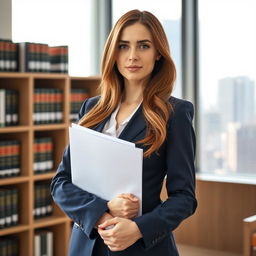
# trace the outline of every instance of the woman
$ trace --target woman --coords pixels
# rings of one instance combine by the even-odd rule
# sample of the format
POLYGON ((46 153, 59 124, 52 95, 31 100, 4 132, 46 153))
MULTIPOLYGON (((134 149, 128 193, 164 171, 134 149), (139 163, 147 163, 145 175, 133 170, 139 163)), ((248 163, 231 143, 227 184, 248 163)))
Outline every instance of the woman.
POLYGON ((103 133, 136 143, 136 146, 142 148, 144 153, 143 163, 142 216, 137 216, 139 203, 137 198, 130 194, 121 194, 109 201, 104 200, 77 187, 71 183, 70 156, 69 146, 66 150, 51 185, 52 195, 55 201, 75 223, 72 232, 70 244, 70 255, 80 256, 104 256, 108 255, 133 256, 173 256, 178 254, 172 232, 183 220, 193 214, 197 205, 195 197, 195 173, 194 169, 195 141, 194 131, 192 126, 193 112, 193 106, 190 102, 175 98, 171 96, 176 73, 174 64, 170 56, 168 42, 164 31, 158 19, 151 13, 144 11, 132 10, 124 15, 117 21, 108 38, 105 46, 102 63, 101 96, 91 98, 85 101, 79 113, 79 124, 103 133), (161 203, 160 194, 165 175, 168 199, 161 203))

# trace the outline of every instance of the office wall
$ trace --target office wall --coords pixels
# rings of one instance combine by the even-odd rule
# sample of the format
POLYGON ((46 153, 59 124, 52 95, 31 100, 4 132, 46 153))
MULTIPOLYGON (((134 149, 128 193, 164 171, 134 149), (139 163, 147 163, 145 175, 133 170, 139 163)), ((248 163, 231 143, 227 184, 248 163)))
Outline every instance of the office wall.
POLYGON ((12 1, 10 0, 0 0, 0 38, 5 39, 12 39, 12 17, 11 13, 12 7, 12 1))
POLYGON ((175 232, 175 237, 177 242, 180 243, 219 250, 240 253, 242 252, 243 244, 243 218, 256 214, 256 185, 250 185, 218 182, 204 181, 197 180, 197 191, 198 207, 196 213, 191 217, 183 222, 175 232))

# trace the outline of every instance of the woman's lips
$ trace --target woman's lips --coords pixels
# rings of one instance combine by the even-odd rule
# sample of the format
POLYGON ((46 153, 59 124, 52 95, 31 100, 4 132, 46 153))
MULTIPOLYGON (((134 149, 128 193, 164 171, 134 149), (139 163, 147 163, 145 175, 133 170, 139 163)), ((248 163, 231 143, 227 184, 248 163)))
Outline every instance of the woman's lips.
POLYGON ((126 67, 129 71, 134 72, 142 68, 141 66, 130 66, 126 67))

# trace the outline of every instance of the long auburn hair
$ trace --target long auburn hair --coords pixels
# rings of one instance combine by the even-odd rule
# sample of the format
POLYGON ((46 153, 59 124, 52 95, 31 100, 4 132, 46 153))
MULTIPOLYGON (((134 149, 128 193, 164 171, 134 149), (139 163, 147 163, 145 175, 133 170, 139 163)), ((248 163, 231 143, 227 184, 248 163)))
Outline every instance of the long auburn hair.
POLYGON ((148 147, 144 153, 144 157, 148 157, 154 152, 158 150, 166 138, 166 129, 167 123, 172 107, 168 100, 172 92, 176 75, 176 70, 175 65, 171 57, 167 38, 163 28, 160 22, 152 13, 146 11, 132 10, 123 15, 116 23, 109 35, 105 45, 101 67, 101 82, 99 86, 101 97, 95 106, 87 113, 83 116, 79 122, 80 125, 90 128, 100 123, 110 115, 118 105, 124 88, 124 80, 122 76, 119 72, 116 65, 116 60, 119 38, 124 28, 135 23, 141 23, 150 31, 158 54, 162 56, 156 62, 150 79, 144 87, 142 109, 147 125, 147 129, 145 138, 135 143, 139 144, 143 144, 148 147))

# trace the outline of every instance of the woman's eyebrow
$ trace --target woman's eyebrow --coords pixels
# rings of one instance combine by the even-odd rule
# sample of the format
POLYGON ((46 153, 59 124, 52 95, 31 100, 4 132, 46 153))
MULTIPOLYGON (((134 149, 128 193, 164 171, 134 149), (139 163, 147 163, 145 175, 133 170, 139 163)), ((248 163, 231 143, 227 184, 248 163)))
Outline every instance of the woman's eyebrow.
MULTIPOLYGON (((150 40, 146 39, 142 40, 138 40, 137 43, 152 43, 150 40)), ((130 42, 131 41, 123 40, 119 40, 120 43, 124 43, 129 44, 130 42)))

